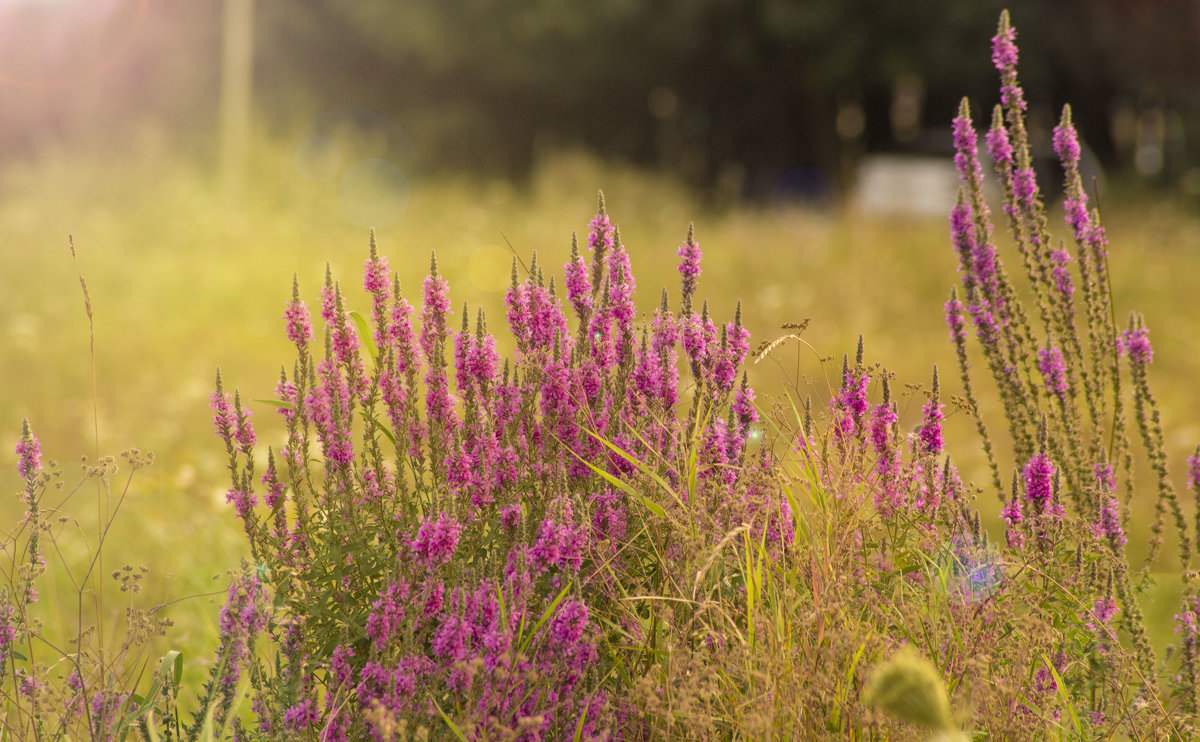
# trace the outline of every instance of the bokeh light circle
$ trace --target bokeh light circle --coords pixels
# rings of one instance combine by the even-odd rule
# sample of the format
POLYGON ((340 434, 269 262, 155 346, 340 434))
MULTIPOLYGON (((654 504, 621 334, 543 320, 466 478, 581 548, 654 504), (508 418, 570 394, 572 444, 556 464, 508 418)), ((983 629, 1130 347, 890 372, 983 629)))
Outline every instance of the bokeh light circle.
POLYGON ((350 166, 340 178, 338 186, 338 199, 345 217, 360 227, 384 229, 399 221, 407 209, 410 201, 410 191, 407 178, 402 170, 391 162, 378 158, 367 158, 359 161, 350 166))
POLYGON ((341 149, 332 138, 319 134, 315 134, 297 143, 294 156, 296 170, 305 178, 315 183, 325 182, 336 175, 342 170, 343 158, 341 149))
POLYGON ((301 128, 292 140, 283 164, 281 189, 295 219, 305 226, 346 220, 358 227, 384 230, 401 222, 418 201, 422 179, 421 163, 415 145, 398 123, 387 116, 366 109, 336 109, 322 114, 301 128))
POLYGON ((467 271, 469 279, 478 290, 489 292, 501 292, 510 286, 511 278, 511 269, 512 253, 505 248, 494 244, 486 244, 475 250, 467 260, 467 271))

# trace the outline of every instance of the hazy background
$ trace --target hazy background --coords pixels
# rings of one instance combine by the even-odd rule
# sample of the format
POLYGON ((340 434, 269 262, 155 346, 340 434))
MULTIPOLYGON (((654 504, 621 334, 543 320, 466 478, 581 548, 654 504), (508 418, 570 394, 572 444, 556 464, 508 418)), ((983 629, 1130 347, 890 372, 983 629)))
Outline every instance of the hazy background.
MULTIPOLYGON (((633 260, 642 311, 656 307, 661 284, 677 289, 675 250, 693 219, 706 259, 700 290, 718 318, 730 318, 739 299, 755 341, 777 336, 780 324, 813 318, 806 337, 835 370, 863 332, 869 361, 886 364, 903 385, 926 383, 938 363, 947 396, 960 388, 940 309, 957 277, 945 219, 955 193, 948 124, 965 94, 982 124, 998 99, 989 42, 1002 6, 1012 9, 1037 156, 1047 158, 1049 130, 1068 100, 1087 147, 1086 173, 1103 200, 1117 311, 1144 310, 1157 351, 1152 373, 1177 482, 1200 435, 1195 277, 1200 274, 1200 3, 1165 0, 960 1, 824 0, 402 0, 0 0, 0 440, 10 452, 25 417, 73 479, 78 455, 114 454, 133 445, 156 452, 159 462, 136 480, 105 557, 153 567, 153 599, 169 600, 220 588, 211 575, 236 565, 245 550, 225 498, 224 451, 212 436, 207 402, 216 365, 246 398, 268 397, 290 356, 280 317, 295 273, 306 298, 314 301, 327 261, 360 311, 359 276, 371 226, 412 300, 435 249, 456 303, 486 308, 498 330, 512 247, 524 257, 536 249, 556 274, 568 255, 571 230, 584 230, 602 187, 633 260), (95 315, 95 388, 82 298, 66 235, 74 235, 95 315)), ((765 403, 788 387, 823 404, 828 389, 817 356, 789 351, 785 361, 751 370, 765 403)), ((967 478, 986 481, 970 420, 952 412, 950 450, 967 478)), ((176 641, 205 654, 217 612, 192 611, 178 606, 176 641)), ((270 407, 252 403, 262 442, 278 445, 283 432, 270 407)), ((94 544, 95 494, 81 494, 78 531, 94 544)), ((1055 233, 1062 235, 1052 163, 1040 158, 1055 233)), ((915 423, 921 397, 899 391, 903 425, 915 423)), ((14 466, 0 463, 0 494, 18 491, 14 466)), ((19 523, 21 508, 14 497, 0 508, 0 523, 19 523)), ((1000 501, 987 492, 978 505, 993 519, 1000 501)), ((983 399, 992 430, 1003 430, 993 402, 983 399)), ((1149 525, 1138 520, 1131 529, 1136 552, 1149 525)), ((68 614, 75 604, 66 585, 60 603, 68 614)), ((1168 627, 1172 604, 1158 613, 1168 627)))
MULTIPOLYGON (((769 197, 781 188, 810 197, 843 194, 852 186, 858 158, 866 152, 945 153, 946 123, 964 94, 987 116, 996 94, 987 45, 1001 8, 1009 7, 1020 33, 1021 67, 1036 131, 1052 125, 1064 101, 1074 104, 1080 130, 1104 168, 1137 172, 1154 184, 1200 187, 1200 115, 1200 7, 1188 0, 950 0, 897 3, 881 0, 616 0, 600 3, 529 0, 258 0, 253 4, 252 121, 257 133, 287 138, 335 109, 364 109, 391 119, 411 139, 424 171, 525 177, 542 157, 567 147, 582 147, 601 156, 676 173, 692 185, 728 197, 769 197)), ((119 153, 153 130, 176 153, 209 160, 219 147, 223 25, 249 0, 0 0, 0 142, 3 160, 33 155, 45 147, 97 147, 119 153)))

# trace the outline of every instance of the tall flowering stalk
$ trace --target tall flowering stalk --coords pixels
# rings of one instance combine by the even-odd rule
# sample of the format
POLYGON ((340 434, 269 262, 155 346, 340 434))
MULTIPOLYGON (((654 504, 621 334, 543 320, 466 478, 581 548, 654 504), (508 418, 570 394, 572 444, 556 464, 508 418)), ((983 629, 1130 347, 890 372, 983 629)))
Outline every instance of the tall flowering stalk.
MULTIPOLYGON (((1053 240, 1034 170, 1025 115, 1027 98, 1018 78, 1016 32, 1004 11, 992 43, 992 60, 1000 79, 1000 103, 994 109, 985 141, 1003 197, 1002 208, 1036 310, 1031 314, 1025 311, 992 239, 993 226, 983 191, 974 125, 965 99, 952 125, 961 187, 950 217, 951 242, 960 262, 961 298, 953 294, 945 310, 970 409, 975 415, 1008 532, 1008 545, 1020 560, 1032 560, 1042 569, 1078 582, 1080 565, 1089 559, 1110 566, 1107 584, 1093 575, 1083 586, 1094 594, 1091 624, 1119 627, 1134 648, 1139 684, 1148 695, 1156 692, 1158 675, 1125 553, 1125 512, 1117 498, 1117 481, 1123 482, 1127 507, 1134 496, 1133 459, 1125 416, 1124 388, 1132 388, 1136 428, 1157 483, 1156 516, 1146 569, 1156 560, 1171 515, 1185 583, 1191 580, 1193 538, 1169 478, 1162 430, 1147 375, 1152 354, 1145 325, 1135 316, 1123 333, 1116 328, 1107 267, 1107 236, 1087 196, 1079 171, 1081 148, 1069 106, 1053 132, 1053 147, 1063 166, 1065 222, 1073 249, 1053 240), (969 321, 996 386, 1011 438, 1013 457, 1021 468, 1008 493, 1000 486, 996 448, 981 418, 966 353, 969 321), (1072 544, 1064 533, 1091 534, 1072 544), (1026 533, 1036 536, 1037 549, 1027 549, 1026 533)), ((1194 642, 1184 644, 1183 664, 1192 669, 1196 660, 1194 642)))

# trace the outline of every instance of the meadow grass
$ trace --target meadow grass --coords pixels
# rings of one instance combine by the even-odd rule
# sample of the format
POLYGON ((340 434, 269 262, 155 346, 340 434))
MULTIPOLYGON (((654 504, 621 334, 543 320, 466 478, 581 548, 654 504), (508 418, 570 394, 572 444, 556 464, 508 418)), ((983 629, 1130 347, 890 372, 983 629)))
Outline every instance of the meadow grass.
MULTIPOLYGON (((323 280, 327 260, 336 276, 355 276, 365 255, 365 230, 328 212, 269 165, 288 156, 288 145, 263 141, 256 183, 240 201, 230 202, 211 191, 201 168, 151 155, 109 177, 105 158, 52 155, 7 170, 0 207, 6 287, 1 297, 4 418, 15 432, 22 417, 32 419, 46 453, 87 452, 92 458, 136 445, 156 452, 156 464, 140 472, 104 549, 107 565, 144 564, 153 570, 144 581, 155 603, 221 590, 226 582, 211 578, 250 554, 225 499, 226 458, 213 442, 206 402, 217 361, 257 416, 259 438, 280 448, 288 438, 267 407, 249 398, 269 396, 292 349, 279 330, 293 272, 310 298, 323 280), (87 321, 64 233, 74 233, 96 316, 99 444, 94 441, 87 321)), ((740 298, 743 322, 754 338, 775 338, 781 323, 814 318, 803 337, 817 352, 789 343, 749 370, 763 406, 811 394, 821 411, 844 383, 838 366, 861 332, 867 339, 866 363, 880 362, 896 377, 891 390, 903 431, 919 424, 924 396, 903 384, 926 384, 932 365, 940 367, 943 401, 961 392, 940 310, 957 265, 945 221, 888 218, 846 210, 832 213, 748 207, 709 211, 677 183, 565 153, 542 164, 528 185, 427 179, 408 216, 376 237, 408 295, 416 297, 433 249, 457 301, 484 308, 499 326, 507 282, 494 282, 497 265, 507 275, 508 242, 523 259, 536 248, 554 271, 570 245, 569 227, 586 223, 594 211, 579 195, 602 183, 639 281, 637 312, 649 316, 658 304, 656 286, 677 284, 675 250, 692 215, 703 212, 696 236, 707 247, 701 289, 717 317, 731 317, 740 298)), ((696 734, 747 733, 786 716, 780 709, 740 728, 746 709, 762 701, 753 684, 798 682, 784 669, 797 655, 838 668, 826 686, 789 686, 797 698, 826 694, 848 714, 868 663, 882 658, 878 625, 908 626, 900 635, 915 639, 920 621, 834 602, 834 613, 822 613, 812 574, 777 564, 747 531, 711 524, 718 539, 699 550, 701 570, 719 567, 734 576, 682 587, 657 584, 659 599, 696 603, 700 587, 744 607, 751 617, 739 630, 754 632, 758 610, 780 645, 745 636, 719 656, 738 680, 707 686, 711 662, 668 651, 651 664, 663 678, 693 678, 702 685, 639 691, 638 702, 696 734), (812 606, 812 637, 838 632, 797 649, 787 614, 800 604, 812 606), (747 656, 744 646, 771 648, 747 656)), ((1183 460, 1200 438, 1200 406, 1188 386, 1200 360, 1187 350, 1198 321, 1177 307, 1200 254, 1200 224, 1181 202, 1117 191, 1104 204, 1115 306, 1143 313, 1158 351, 1149 372, 1159 400, 1176 489, 1183 493, 1183 460)), ((788 474, 812 499, 809 507, 792 509, 830 566, 828 578, 842 579, 860 567, 836 562, 870 508, 869 497, 839 510, 822 490, 855 487, 801 468, 788 474)), ((187 686, 196 692, 213 665, 218 638, 217 608, 199 599, 167 611, 177 626, 167 638, 152 640, 147 657, 184 647, 187 686)), ((948 407, 947 446, 964 479, 985 485, 989 477, 968 415, 948 407)), ((1134 563, 1144 548, 1153 498, 1140 478, 1127 528, 1134 563)), ((1178 602, 1153 598, 1142 598, 1158 649, 1167 643, 1178 602)), ((767 437, 786 451, 804 419, 784 408, 767 437)), ((999 499, 987 492, 975 502, 997 541, 1003 541, 999 499)), ((52 616, 70 617, 74 592, 62 584, 43 591, 52 616)), ((877 564, 877 583, 902 603, 910 588, 877 564)), ((991 430, 1004 430, 996 396, 984 392, 979 404, 991 430)), ((892 729, 884 718, 841 718, 838 729, 892 729)), ((96 533, 94 509, 86 504, 76 512, 82 533, 96 533)), ((919 565, 928 580, 948 580, 944 562, 919 565)), ((1158 561, 1164 572, 1178 571, 1171 542, 1158 561)), ((647 565, 664 564, 669 556, 643 544, 647 565)), ((4 517, 16 523, 25 508, 11 501, 4 517)), ((83 549, 63 556, 77 566, 91 555, 83 549)), ((23 485, 7 470, 2 479, 14 493, 23 485)), ((511 339, 496 333, 502 355, 513 351, 511 339)), ((798 732, 830 718, 795 720, 798 732)), ((882 392, 877 371, 868 392, 876 401, 882 392)))

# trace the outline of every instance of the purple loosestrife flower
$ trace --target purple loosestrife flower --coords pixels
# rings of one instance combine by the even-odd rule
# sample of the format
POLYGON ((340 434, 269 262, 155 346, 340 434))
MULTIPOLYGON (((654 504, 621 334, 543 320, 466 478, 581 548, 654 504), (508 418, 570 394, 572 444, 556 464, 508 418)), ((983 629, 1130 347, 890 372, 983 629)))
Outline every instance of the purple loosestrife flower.
POLYGON ((588 224, 589 231, 588 246, 594 253, 598 252, 602 256, 605 250, 612 246, 611 223, 607 214, 603 193, 598 194, 597 213, 588 224))
POLYGON ((681 258, 678 268, 681 278, 682 314, 686 317, 691 311, 692 299, 698 283, 698 279, 702 272, 701 266, 702 252, 700 246, 694 239, 694 225, 689 223, 686 241, 677 249, 677 256, 681 258))
POLYGON ((607 300, 608 290, 603 292, 601 303, 592 312, 587 330, 591 349, 590 361, 601 374, 605 373, 612 367, 614 360, 614 350, 612 340, 612 325, 613 321, 612 310, 607 300))
POLYGON ((389 583, 387 587, 379 593, 378 599, 374 601, 367 619, 365 630, 368 638, 372 640, 376 649, 383 650, 393 636, 399 635, 402 630, 402 623, 406 615, 406 606, 409 601, 410 588, 405 581, 389 583))
POLYGON ((251 516, 251 512, 257 501, 255 495, 251 492, 246 491, 240 488, 230 488, 226 493, 226 502, 233 505, 237 516, 243 520, 245 520, 251 516))
POLYGON ((376 249, 373 230, 371 236, 371 250, 370 257, 365 261, 363 269, 363 289, 371 295, 376 309, 381 310, 385 307, 389 296, 391 285, 389 278, 388 260, 386 256, 378 256, 376 249))
POLYGON ((421 315, 421 323, 420 344, 428 362, 432 365, 441 361, 440 355, 442 346, 448 334, 447 319, 451 311, 448 282, 439 275, 435 255, 431 260, 430 274, 425 277, 422 282, 423 300, 423 309, 421 315))
POLYGON ((462 526, 443 511, 435 522, 432 517, 425 518, 419 527, 417 535, 410 543, 410 548, 417 562, 430 570, 449 562, 461 536, 462 526))
POLYGON ((642 337, 635 354, 636 361, 632 376, 632 385, 629 391, 630 400, 637 398, 645 401, 647 406, 658 397, 661 384, 659 379, 660 371, 660 365, 656 357, 652 357, 650 344, 647 329, 643 326, 642 337))
POLYGON ((1046 513, 1052 510, 1053 484, 1056 468, 1044 450, 1032 458, 1025 467, 1023 473, 1027 496, 1038 514, 1046 513))
POLYGON ((1068 251, 1064 249, 1050 250, 1049 257, 1052 267, 1052 275, 1056 288, 1063 302, 1063 306, 1069 308, 1074 306, 1069 302, 1074 292, 1074 286, 1069 267, 1072 259, 1068 251))
POLYGON ((974 226, 971 207, 966 203, 963 191, 960 190, 955 206, 951 208, 950 219, 951 239, 960 260, 960 269, 969 285, 973 285, 974 280, 973 261, 976 246, 974 226))
POLYGON ((0 604, 0 666, 7 666, 7 660, 10 655, 13 644, 17 636, 17 630, 14 613, 14 608, 5 596, 0 604))
POLYGON ((235 437, 242 453, 248 457, 253 456, 253 448, 257 441, 256 434, 249 419, 254 413, 241 403, 240 393, 235 390, 233 410, 236 418, 236 432, 235 437))
POLYGON ((1114 547, 1127 543, 1127 539, 1121 525, 1120 506, 1117 500, 1109 496, 1099 513, 1098 520, 1092 527, 1093 536, 1098 539, 1104 538, 1114 547))
POLYGON ((210 408, 214 414, 213 422, 215 434, 232 447, 235 438, 237 426, 236 415, 231 404, 232 396, 221 391, 220 374, 218 369, 218 381, 217 388, 210 396, 210 408))
POLYGON ((249 656, 255 637, 266 628, 268 615, 268 600, 262 584, 256 573, 250 573, 231 582, 225 605, 220 612, 221 643, 218 652, 223 662, 216 684, 222 693, 229 694, 235 690, 240 676, 242 664, 249 656))
POLYGON ((436 257, 431 258, 431 273, 423 280, 423 296, 424 304, 421 316, 422 325, 420 343, 427 362, 426 381, 426 412, 431 446, 436 453, 444 454, 458 425, 455 413, 455 400, 450 393, 443 354, 445 342, 448 336, 447 321, 450 310, 447 282, 438 275, 436 257))
POLYGON ((716 327, 708 314, 707 300, 702 307, 702 311, 699 315, 692 313, 684 320, 681 335, 683 348, 690 358, 693 377, 698 381, 711 368, 712 353, 716 345, 716 327))
POLYGON ((579 320, 580 327, 586 327, 593 307, 593 302, 587 264, 583 257, 579 254, 577 237, 573 232, 571 258, 564 267, 564 282, 567 292, 567 297, 574 309, 579 320))
POLYGON ((1186 596, 1182 601, 1182 611, 1174 615, 1175 625, 1175 633, 1179 634, 1186 639, 1196 639, 1200 634, 1200 596, 1186 596))
POLYGON ((306 350, 313 337, 313 331, 310 313, 306 303, 300 299, 298 281, 298 277, 294 275, 292 300, 287 303, 283 317, 285 321, 287 336, 302 355, 306 350))
POLYGON ((1026 107, 1023 92, 1016 81, 1016 69, 1018 61, 1018 50, 1015 43, 1016 31, 1010 24, 1008 12, 1004 11, 1001 17, 1000 26, 996 35, 992 40, 992 61, 995 67, 1003 75, 1003 84, 1001 90, 1001 102, 1007 108, 1013 108, 1023 111, 1026 107))
POLYGON ((419 346, 412 320, 414 310, 410 303, 402 296, 398 280, 394 280, 392 287, 392 302, 387 341, 392 347, 397 367, 402 373, 418 363, 419 346))
POLYGON ((736 367, 728 345, 728 327, 721 327, 721 339, 716 352, 708 354, 712 362, 711 378, 717 389, 724 393, 731 391, 736 379, 736 367))
POLYGON ((22 435, 15 448, 15 453, 18 457, 17 468, 19 475, 28 482, 41 470, 41 449, 39 440, 33 435, 29 421, 24 419, 22 429, 22 435))
POLYGON ((1115 474, 1112 465, 1103 459, 1093 466, 1093 474, 1099 487, 1106 493, 1111 493, 1115 491, 1116 487, 1115 474))
POLYGON ((569 600, 562 603, 551 622, 550 635, 557 643, 563 646, 569 646, 579 643, 583 638, 589 619, 587 605, 581 600, 569 600))
POLYGON ((467 370, 467 359, 473 337, 469 329, 469 316, 468 305, 464 301, 462 312, 462 330, 451 334, 453 339, 453 352, 454 366, 459 394, 465 397, 470 386, 467 370))
POLYGON ((329 359, 318 364, 317 369, 318 384, 310 389, 305 401, 305 405, 316 427, 323 446, 325 459, 336 466, 348 466, 354 461, 354 450, 351 427, 351 394, 348 380, 340 371, 338 364, 329 359))
POLYGON ((1070 106, 1064 108, 1063 116, 1058 126, 1054 128, 1052 137, 1053 149, 1064 166, 1078 166, 1080 160, 1081 150, 1077 133, 1070 116, 1070 106))
POLYGON ((677 388, 679 373, 677 362, 678 353, 676 349, 678 338, 678 328, 667 307, 667 296, 664 288, 660 307, 651 319, 651 342, 655 355, 659 362, 661 371, 659 375, 660 384, 659 397, 668 409, 677 401, 677 388))
POLYGON ((1094 602, 1086 619, 1085 626, 1098 636, 1108 638, 1115 638, 1115 633, 1111 625, 1113 619, 1119 610, 1114 598, 1110 596, 1097 598, 1094 602))
POLYGON ((978 149, 977 135, 971 120, 969 108, 964 98, 960 106, 958 114, 952 121, 952 130, 955 153, 954 160, 961 180, 972 188, 978 187, 982 182, 982 173, 978 160, 977 147, 978 149))
POLYGON ((944 306, 945 321, 949 329, 952 341, 956 347, 965 347, 966 338, 964 316, 964 305, 953 295, 944 306))
POLYGON ((359 342, 350 317, 345 308, 340 288, 337 284, 331 283, 331 277, 328 266, 326 284, 321 290, 322 316, 327 326, 333 352, 338 362, 347 368, 350 379, 350 387, 357 393, 365 392, 365 372, 359 352, 359 342))
POLYGON ((1034 210, 1038 191, 1038 187, 1034 170, 1030 167, 1019 167, 1014 170, 1012 177, 1012 185, 1014 194, 1019 202, 1027 209, 1034 210))
POLYGON ((870 422, 870 438, 877 456, 876 471, 879 477, 879 485, 875 493, 874 502, 877 511, 886 518, 892 516, 905 506, 907 497, 905 492, 899 485, 901 464, 892 440, 892 428, 897 420, 897 415, 888 395, 885 394, 885 401, 875 406, 870 422))
POLYGON ((1130 329, 1122 332, 1118 342, 1118 348, 1122 354, 1128 354, 1131 364, 1143 366, 1153 363, 1153 350, 1148 336, 1149 332, 1147 327, 1139 323, 1131 325, 1130 329))
POLYGON ((320 719, 319 709, 312 699, 305 699, 286 710, 284 714, 283 721, 289 730, 296 733, 301 733, 306 729, 319 723, 320 719))
POLYGON ((1006 539, 1009 547, 1018 550, 1023 547, 1025 540, 1024 533, 1016 527, 1025 520, 1021 501, 1018 495, 1018 486, 1015 473, 1014 474, 1012 490, 1012 496, 1002 509, 999 517, 1008 524, 1006 539))
POLYGON ((609 263, 608 302, 615 325, 616 335, 616 359, 619 364, 625 365, 632 359, 633 327, 636 316, 633 295, 636 287, 628 254, 625 248, 619 241, 619 231, 614 230, 614 244, 609 263))
POLYGON ((536 574, 541 574, 553 568, 565 569, 571 572, 578 572, 581 566, 585 542, 585 533, 571 525, 571 508, 565 503, 564 512, 560 521, 548 516, 540 525, 537 541, 529 551, 530 568, 536 574))
POLYGON ((1187 486, 1200 496, 1200 445, 1198 445, 1192 455, 1187 458, 1186 462, 1188 467, 1187 486))
POLYGON ((930 396, 923 405, 923 418, 918 430, 918 451, 920 455, 936 456, 941 454, 944 448, 944 441, 942 427, 942 423, 945 418, 943 410, 945 406, 940 400, 940 393, 938 373, 935 365, 933 376, 932 390, 930 396))
POLYGON ((727 352, 731 362, 735 367, 739 366, 744 362, 749 349, 750 332, 742 324, 742 310, 740 299, 736 308, 734 321, 725 324, 727 339, 727 352))
POLYGON ((999 107, 994 112, 992 124, 987 133, 986 140, 989 154, 998 171, 1005 172, 1015 166, 1014 153, 1008 129, 1003 123, 999 107))
POLYGON ((759 419, 755 401, 755 392, 748 384, 748 376, 743 372, 741 385, 735 394, 732 409, 735 416, 744 433, 748 426, 759 419))
POLYGON ((835 434, 847 441, 864 432, 862 421, 869 408, 867 394, 870 378, 867 374, 855 375, 849 370, 847 360, 843 365, 843 384, 831 399, 831 406, 834 410, 836 422, 834 429, 835 434))
POLYGON ((477 322, 477 332, 468 352, 466 368, 469 380, 482 393, 494 385, 500 365, 500 357, 498 352, 496 339, 493 335, 486 333, 486 322, 481 309, 477 322))
POLYGON ((1038 366, 1048 391, 1061 399, 1066 393, 1068 389, 1066 377, 1066 366, 1061 350, 1048 342, 1046 347, 1038 351, 1038 366))

